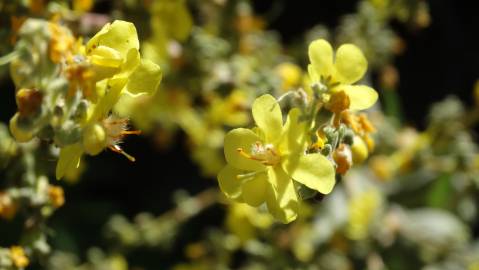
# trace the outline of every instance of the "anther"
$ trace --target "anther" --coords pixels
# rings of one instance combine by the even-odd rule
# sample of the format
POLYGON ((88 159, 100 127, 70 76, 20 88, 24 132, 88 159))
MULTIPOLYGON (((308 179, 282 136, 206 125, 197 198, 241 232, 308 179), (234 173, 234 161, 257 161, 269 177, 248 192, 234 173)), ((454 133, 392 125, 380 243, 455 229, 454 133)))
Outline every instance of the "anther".
POLYGON ((113 145, 109 146, 109 149, 117 153, 121 154, 131 161, 131 162, 135 162, 136 160, 135 158, 127 153, 117 145, 113 145))

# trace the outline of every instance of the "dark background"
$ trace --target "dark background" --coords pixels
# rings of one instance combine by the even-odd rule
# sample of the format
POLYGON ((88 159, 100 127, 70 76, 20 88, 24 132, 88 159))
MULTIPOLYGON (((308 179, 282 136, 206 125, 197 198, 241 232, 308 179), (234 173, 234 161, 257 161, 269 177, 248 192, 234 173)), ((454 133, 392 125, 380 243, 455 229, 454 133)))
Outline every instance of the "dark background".
MULTIPOLYGON (((119 213, 131 217, 145 210, 158 215, 173 206, 171 196, 176 189, 185 189, 193 195, 207 187, 216 186, 216 179, 201 179, 198 168, 190 161, 188 150, 182 138, 177 139, 170 149, 164 152, 156 151, 151 140, 131 136, 124 144, 125 151, 137 157, 137 162, 132 163, 119 155, 106 151, 99 156, 87 158, 88 168, 78 185, 72 186, 65 185, 67 203, 55 214, 50 223, 59 237, 55 237, 54 244, 63 248, 84 250, 88 247, 102 245, 102 227, 112 214, 119 213), (71 245, 72 241, 79 245, 71 245)), ((477 10, 473 6, 474 1, 433 0, 428 1, 433 23, 426 29, 411 32, 399 24, 394 24, 394 28, 407 43, 406 51, 395 60, 400 76, 399 93, 403 104, 407 105, 404 109, 406 122, 423 128, 427 112, 431 104, 449 95, 456 95, 468 104, 472 105, 472 90, 475 80, 479 78, 479 49, 477 10)), ((258 13, 267 13, 273 8, 279 8, 280 14, 268 27, 279 31, 283 39, 287 43, 303 36, 306 30, 319 23, 332 27, 338 24, 340 16, 355 11, 357 1, 348 0, 282 1, 282 8, 273 0, 254 1, 258 13)), ((217 208, 212 208, 193 220, 193 224, 183 229, 183 235, 175 245, 179 247, 187 240, 200 239, 207 226, 221 223, 223 212, 217 208)), ((0 91, 0 120, 6 123, 16 110, 12 82, 1 80, 0 91)), ((178 249, 172 254, 165 254, 161 261, 172 262, 179 258, 182 251, 178 249)), ((153 251, 141 251, 146 255, 153 251)), ((159 259, 157 254, 152 258, 159 259)))

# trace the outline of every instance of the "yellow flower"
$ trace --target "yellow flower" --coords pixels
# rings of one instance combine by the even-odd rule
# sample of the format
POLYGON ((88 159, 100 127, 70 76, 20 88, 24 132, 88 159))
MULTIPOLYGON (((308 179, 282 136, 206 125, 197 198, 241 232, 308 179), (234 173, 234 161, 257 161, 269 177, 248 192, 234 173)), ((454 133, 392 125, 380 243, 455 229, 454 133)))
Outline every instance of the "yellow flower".
POLYGON ((234 90, 227 97, 223 98, 217 96, 213 96, 210 103, 208 107, 207 118, 209 124, 223 126, 221 125, 235 126, 239 126, 246 125, 249 121, 249 116, 246 109, 248 106, 247 93, 242 90, 234 90))
POLYGON ((256 235, 256 229, 267 229, 272 225, 273 221, 270 215, 266 213, 262 213, 255 208, 243 203, 234 203, 230 205, 228 210, 228 214, 226 218, 226 224, 229 230, 239 238, 243 243, 254 238, 256 235))
POLYGON ((469 264, 468 269, 469 270, 479 270, 479 260, 476 260, 469 264))
POLYGON ((10 249, 10 256, 13 263, 17 268, 24 268, 29 265, 29 260, 26 256, 23 248, 19 246, 12 246, 10 249))
POLYGON ((286 62, 279 64, 275 69, 275 71, 279 76, 281 78, 282 84, 281 86, 282 90, 286 91, 290 90, 295 87, 299 86, 301 82, 302 78, 302 72, 300 68, 296 65, 292 63, 286 62))
POLYGON ((56 176, 58 180, 67 173, 78 168, 81 156, 85 152, 91 155, 96 155, 106 148, 122 154, 131 160, 135 159, 125 153, 118 145, 124 135, 138 134, 138 131, 127 131, 128 119, 109 115, 115 105, 123 94, 134 98, 144 95, 154 95, 162 78, 162 73, 159 66, 148 60, 140 59, 138 38, 135 26, 131 23, 123 21, 117 21, 106 25, 86 44, 86 53, 94 67, 95 76, 98 81, 95 86, 95 92, 99 97, 96 103, 93 103, 83 126, 82 141, 62 148, 56 170, 56 176))
POLYGON ((263 95, 255 100, 251 111, 257 127, 252 130, 241 128, 232 130, 225 136, 224 149, 227 165, 220 171, 218 178, 220 187, 227 197, 256 207, 266 202, 268 209, 273 216, 285 223, 289 223, 297 217, 299 205, 297 194, 293 179, 313 189, 325 194, 331 191, 335 183, 335 173, 331 162, 325 157, 318 153, 314 154, 305 154, 306 142, 305 144, 306 125, 299 120, 300 110, 295 108, 290 111, 284 126, 281 110, 275 98, 270 95, 263 95))
POLYGON ((13 200, 12 199, 7 193, 1 192, 0 193, 0 217, 3 218, 8 219, 12 219, 15 215, 17 211, 17 207, 13 200))
POLYGON ((378 95, 374 89, 364 85, 352 85, 363 77, 367 69, 367 61, 360 49, 352 44, 344 44, 338 48, 334 56, 332 46, 326 40, 320 39, 312 42, 309 46, 309 56, 311 63, 308 67, 308 71, 311 81, 318 84, 320 88, 329 90, 326 94, 331 95, 343 91, 348 95, 350 104, 349 107, 352 110, 363 110, 369 108, 377 101, 378 95))
POLYGON ((49 186, 48 191, 48 195, 50 200, 52 204, 55 208, 58 208, 64 205, 65 201, 64 192, 63 188, 59 186, 49 186))
POLYGON ((81 13, 87 12, 91 10, 93 6, 94 2, 94 0, 73 0, 73 10, 77 11, 81 13))
POLYGON ((150 11, 150 24, 152 35, 146 42, 143 50, 145 57, 163 66, 172 64, 168 61, 171 56, 178 56, 170 50, 172 42, 177 41, 182 42, 186 40, 189 36, 193 27, 193 20, 185 0, 171 0, 169 1, 154 1, 149 9, 150 11))
POLYGON ((375 188, 371 188, 352 197, 352 198, 349 202, 349 216, 347 228, 347 233, 348 237, 354 240, 359 240, 364 239, 369 234, 370 226, 381 205, 381 197, 379 191, 375 188))

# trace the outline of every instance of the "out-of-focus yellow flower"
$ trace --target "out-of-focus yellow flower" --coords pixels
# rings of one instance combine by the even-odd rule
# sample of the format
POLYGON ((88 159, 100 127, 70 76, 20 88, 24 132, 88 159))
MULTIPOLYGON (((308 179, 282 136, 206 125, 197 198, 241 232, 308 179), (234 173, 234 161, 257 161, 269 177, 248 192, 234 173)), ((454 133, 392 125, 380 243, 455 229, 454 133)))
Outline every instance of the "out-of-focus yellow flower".
POLYGON ((479 261, 476 261, 472 262, 470 265, 469 263, 468 270, 479 270, 479 261))
POLYGON ((48 195, 50 200, 52 204, 55 208, 58 208, 64 205, 65 201, 64 192, 63 188, 59 186, 49 186, 48 191, 48 195))
POLYGON ((367 69, 367 61, 360 49, 352 44, 344 44, 339 47, 335 55, 331 46, 326 40, 320 39, 311 43, 309 47, 309 56, 311 63, 308 67, 308 72, 312 83, 318 83, 320 88, 326 88, 329 92, 325 94, 331 95, 343 91, 349 96, 350 104, 349 109, 354 110, 363 110, 369 108, 377 101, 378 95, 374 89, 364 85, 352 85, 363 77, 367 69))
POLYGON ((296 219, 299 205, 298 198, 294 184, 293 179, 313 189, 325 194, 331 191, 335 183, 335 173, 331 162, 325 157, 320 154, 304 154, 306 146, 305 135, 304 137, 306 125, 299 120, 300 114, 299 108, 290 110, 284 126, 280 107, 275 98, 270 95, 263 95, 255 100, 252 107, 253 117, 258 127, 252 130, 240 128, 231 131, 226 135, 224 143, 224 152, 228 164, 218 173, 218 178, 220 187, 227 197, 240 202, 244 202, 252 206, 258 206, 266 202, 269 211, 278 219, 285 223, 296 219))
POLYGON ((292 250, 297 259, 303 262, 308 262, 314 257, 315 247, 311 236, 313 232, 312 231, 311 227, 306 224, 302 224, 297 233, 294 238, 292 246, 292 250))
POLYGON ((94 0, 73 0, 73 10, 82 13, 90 11, 92 9, 94 2, 94 0))
POLYGON ((10 256, 14 266, 18 268, 22 269, 28 266, 29 264, 29 260, 25 253, 24 249, 22 247, 18 246, 13 246, 11 247, 10 248, 10 256))
POLYGON ((127 261, 122 255, 114 255, 108 258, 108 269, 115 270, 127 270, 129 269, 127 261))
POLYGON ((208 107, 207 120, 209 124, 221 126, 222 125, 226 125, 234 127, 246 125, 249 121, 249 116, 247 110, 248 104, 247 95, 245 91, 239 90, 234 90, 230 95, 223 99, 219 97, 213 97, 208 107))
POLYGON ((381 71, 380 78, 379 80, 382 88, 386 90, 392 90, 396 89, 396 87, 399 81, 399 73, 397 69, 392 65, 388 65, 384 67, 383 67, 381 71))
POLYGON ((275 68, 275 72, 278 74, 282 81, 281 88, 283 91, 287 91, 299 86, 301 82, 302 78, 302 72, 300 67, 292 63, 288 62, 285 62, 280 64, 275 68))
POLYGON ((427 3, 423 1, 420 1, 418 4, 417 10, 414 19, 415 23, 421 28, 425 28, 429 26, 431 23, 431 17, 427 3))
POLYGON ((400 148, 389 157, 390 170, 395 173, 399 171, 405 171, 409 170, 412 161, 418 152, 430 146, 431 142, 431 138, 429 134, 425 132, 418 134, 415 130, 411 129, 404 129, 398 137, 398 147, 400 148))
POLYGON ((17 207, 16 205, 12 199, 7 193, 1 192, 0 193, 0 217, 6 219, 12 219, 15 215, 17 211, 17 207))
POLYGON ((243 243, 251 239, 254 239, 256 236, 257 229, 265 229, 269 228, 273 224, 273 220, 270 215, 261 212, 257 209, 243 203, 233 203, 229 205, 228 214, 226 220, 226 224, 229 230, 240 239, 243 243))
POLYGON ((200 242, 196 243, 194 243, 188 244, 185 250, 185 253, 188 258, 193 259, 198 259, 205 255, 207 250, 206 251, 206 247, 200 242))
POLYGON ((242 9, 246 11, 247 12, 240 12, 240 13, 236 18, 235 22, 235 26, 239 33, 244 34, 264 29, 265 25, 266 25, 264 20, 260 17, 255 16, 250 12, 246 9, 242 9))
POLYGON ((387 7, 389 3, 389 0, 369 0, 369 3, 370 1, 372 5, 379 9, 383 9, 387 7))
POLYGON ((390 158, 386 156, 378 155, 373 157, 372 157, 369 162, 369 166, 371 169, 380 180, 385 181, 390 180, 394 174, 395 172, 394 166, 391 162, 390 158))
POLYGON ((143 51, 146 58, 151 60, 159 64, 169 64, 167 60, 169 59, 169 49, 171 44, 176 41, 183 42, 189 37, 193 24, 193 20, 185 0, 171 0, 169 1, 154 1, 151 7, 149 8, 151 17, 150 22, 150 26, 152 30, 152 36, 145 42, 143 51))
POLYGON ((45 10, 46 4, 46 0, 28 0, 28 6, 30 10, 33 14, 41 14, 45 10))
POLYGON ((359 240, 363 239, 367 237, 369 232, 370 226, 381 204, 381 197, 379 191, 375 188, 370 188, 370 189, 353 196, 349 202, 348 206, 349 212, 349 216, 348 223, 346 231, 348 237, 354 240, 359 240))

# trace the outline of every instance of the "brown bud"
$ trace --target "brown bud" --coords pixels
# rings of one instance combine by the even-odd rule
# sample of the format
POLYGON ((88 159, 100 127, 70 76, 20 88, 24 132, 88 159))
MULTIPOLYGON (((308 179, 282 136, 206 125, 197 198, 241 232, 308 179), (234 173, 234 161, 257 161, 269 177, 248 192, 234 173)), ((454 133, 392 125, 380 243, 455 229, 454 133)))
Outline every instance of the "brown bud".
POLYGON ((19 114, 23 117, 27 117, 37 113, 40 109, 43 98, 42 92, 36 89, 31 89, 23 88, 18 90, 16 94, 16 98, 19 114))
POLYGON ((333 155, 334 161, 335 161, 337 165, 336 172, 342 175, 343 175, 351 168, 352 164, 352 154, 350 149, 347 145, 343 144, 342 144, 334 151, 333 155))

